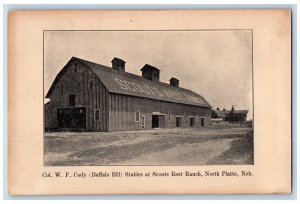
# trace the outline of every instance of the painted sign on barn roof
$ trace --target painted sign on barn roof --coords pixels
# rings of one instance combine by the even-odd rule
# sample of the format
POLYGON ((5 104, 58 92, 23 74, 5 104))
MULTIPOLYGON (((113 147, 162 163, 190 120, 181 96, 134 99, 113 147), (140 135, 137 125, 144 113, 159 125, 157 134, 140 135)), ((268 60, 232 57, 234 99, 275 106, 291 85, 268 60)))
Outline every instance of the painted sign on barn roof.
MULTIPOLYGON (((109 67, 74 57, 68 62, 76 60, 92 70, 107 89, 110 93, 114 93, 127 95, 132 96, 147 98, 165 101, 185 104, 206 107, 211 108, 210 104, 206 101, 204 97, 190 90, 178 87, 174 87, 168 84, 149 80, 137 75, 125 72, 115 70, 109 67)), ((58 75, 62 74, 63 69, 57 76, 50 89, 46 96, 49 97, 52 91, 54 83, 61 77, 58 75)))

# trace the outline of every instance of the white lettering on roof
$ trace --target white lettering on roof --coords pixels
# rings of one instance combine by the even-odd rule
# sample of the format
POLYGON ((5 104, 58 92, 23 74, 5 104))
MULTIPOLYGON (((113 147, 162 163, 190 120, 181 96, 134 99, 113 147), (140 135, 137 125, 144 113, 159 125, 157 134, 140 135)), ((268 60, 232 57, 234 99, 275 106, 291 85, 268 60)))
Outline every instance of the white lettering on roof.
POLYGON ((115 78, 115 81, 119 84, 122 89, 128 89, 126 85, 123 84, 123 81, 117 78, 115 78))
POLYGON ((155 87, 149 87, 148 85, 149 88, 154 90, 156 94, 162 97, 165 96, 155 87))
POLYGON ((206 103, 199 97, 197 97, 185 94, 182 94, 178 92, 172 90, 164 89, 160 90, 159 88, 152 86, 142 84, 136 83, 138 82, 133 82, 125 80, 120 80, 122 79, 115 78, 115 82, 119 85, 121 89, 125 90, 129 90, 133 92, 143 93, 148 95, 151 94, 155 96, 166 97, 170 99, 173 99, 183 101, 187 101, 193 103, 197 103, 205 105, 206 103))

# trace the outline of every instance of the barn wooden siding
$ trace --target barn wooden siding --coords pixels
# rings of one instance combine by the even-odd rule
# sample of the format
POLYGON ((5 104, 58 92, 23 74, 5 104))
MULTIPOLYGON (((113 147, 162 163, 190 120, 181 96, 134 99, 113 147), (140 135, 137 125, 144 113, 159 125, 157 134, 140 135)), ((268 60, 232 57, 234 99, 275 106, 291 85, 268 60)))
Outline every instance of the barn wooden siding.
POLYGON ((152 112, 159 112, 162 114, 166 114, 165 117, 164 128, 176 128, 176 116, 182 116, 182 127, 190 127, 190 117, 195 117, 195 127, 201 127, 201 118, 204 118, 204 126, 208 126, 210 123, 210 117, 211 109, 195 106, 169 102, 155 100, 124 95, 109 93, 109 131, 126 130, 137 130, 142 129, 141 125, 142 115, 145 115, 145 129, 152 129, 152 112), (140 111, 140 122, 135 122, 135 111, 140 111), (168 116, 169 112, 171 115, 171 122, 168 121, 168 116))
POLYGON ((54 113, 47 115, 45 124, 51 124, 52 127, 57 127, 56 109, 61 108, 70 108, 69 103, 69 94, 76 94, 75 107, 86 107, 86 129, 93 131, 108 131, 108 91, 94 73, 83 65, 75 61, 71 64, 69 66, 66 71, 62 75, 60 80, 56 84, 50 97, 50 103, 47 112, 54 113), (94 110, 99 108, 100 112, 100 121, 94 121, 94 110), (90 79, 94 81, 94 87, 92 91, 89 90, 89 83, 90 79), (73 69, 77 66, 77 73, 73 73, 73 69), (61 89, 63 89, 63 93, 61 93, 61 89))

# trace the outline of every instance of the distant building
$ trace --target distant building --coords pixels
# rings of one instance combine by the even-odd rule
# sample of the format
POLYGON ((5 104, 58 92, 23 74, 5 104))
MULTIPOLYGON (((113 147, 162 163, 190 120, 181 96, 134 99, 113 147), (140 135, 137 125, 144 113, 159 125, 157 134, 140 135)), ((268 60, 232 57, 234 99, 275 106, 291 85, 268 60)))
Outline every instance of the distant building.
POLYGON ((112 60, 112 68, 81 59, 73 57, 69 61, 57 75, 46 96, 51 101, 45 105, 45 129, 63 129, 70 130, 75 129, 95 131, 139 130, 143 129, 162 128, 191 127, 204 127, 210 125, 211 117, 211 106, 202 96, 190 90, 179 87, 179 80, 172 77, 169 84, 160 82, 160 70, 150 65, 146 64, 141 70, 143 75, 140 76, 126 72, 125 67, 126 62, 118 58, 112 60))
POLYGON ((246 121, 248 112, 248 110, 235 110, 233 106, 232 106, 231 110, 227 110, 225 109, 221 110, 218 108, 216 109, 212 109, 212 111, 211 116, 212 120, 220 120, 232 122, 242 122, 246 121))

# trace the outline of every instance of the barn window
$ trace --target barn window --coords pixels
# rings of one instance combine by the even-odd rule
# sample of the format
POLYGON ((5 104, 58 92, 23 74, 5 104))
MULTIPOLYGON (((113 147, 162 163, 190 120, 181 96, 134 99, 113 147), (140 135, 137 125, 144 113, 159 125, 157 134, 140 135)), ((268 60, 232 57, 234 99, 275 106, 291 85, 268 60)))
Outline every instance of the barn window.
POLYGON ((176 127, 181 127, 182 125, 182 117, 180 116, 176 116, 176 127))
POLYGON ((194 127, 195 125, 195 118, 194 117, 190 117, 190 127, 194 127))
POLYGON ((168 113, 168 122, 171 122, 171 115, 172 114, 168 113))
POLYGON ((92 79, 90 80, 89 81, 89 89, 91 92, 94 88, 94 80, 92 79))
POLYGON ((137 110, 135 112, 135 122, 140 122, 140 112, 141 111, 137 110))
POLYGON ((200 123, 201 127, 205 126, 204 125, 204 118, 202 116, 200 123))
POLYGON ((95 109, 94 112, 94 120, 96 121, 100 121, 100 110, 99 109, 95 109))

